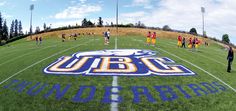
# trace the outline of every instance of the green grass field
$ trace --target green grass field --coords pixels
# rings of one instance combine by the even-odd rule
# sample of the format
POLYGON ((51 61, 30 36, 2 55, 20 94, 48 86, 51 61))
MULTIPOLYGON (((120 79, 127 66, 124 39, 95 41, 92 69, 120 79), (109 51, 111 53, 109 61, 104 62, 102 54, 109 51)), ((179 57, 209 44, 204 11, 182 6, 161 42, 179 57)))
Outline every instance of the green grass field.
MULTIPOLYGON (((235 63, 232 64, 233 69, 232 73, 226 73, 227 61, 226 59, 227 51, 223 50, 219 45, 211 44, 207 47, 202 45, 197 51, 192 51, 188 49, 177 48, 176 44, 176 40, 166 39, 158 39, 156 47, 145 45, 145 38, 141 36, 123 36, 117 38, 117 44, 115 41, 115 37, 111 37, 110 44, 107 46, 103 44, 103 37, 82 37, 74 41, 72 40, 62 43, 60 39, 53 38, 45 39, 41 45, 37 46, 34 41, 27 41, 23 39, 1 47, 0 48, 0 111, 84 111, 109 111, 111 108, 111 103, 102 103, 105 91, 104 86, 112 86, 113 76, 83 76, 47 75, 42 72, 44 68, 62 56, 68 56, 77 52, 90 51, 109 49, 114 49, 116 45, 118 49, 145 49, 157 51, 157 56, 170 58, 177 63, 186 66, 197 74, 193 76, 148 76, 136 77, 118 76, 118 85, 122 87, 118 95, 122 97, 122 102, 118 104, 118 110, 123 111, 143 111, 147 110, 160 111, 231 111, 236 110, 236 92, 232 89, 236 87, 236 76, 235 63), (80 88, 80 86, 96 86, 96 92, 92 100, 84 103, 80 102, 73 102, 72 99, 80 88), (188 87, 189 84, 195 84, 199 85, 203 82, 211 83, 216 82, 224 86, 227 89, 223 92, 222 87, 218 87, 218 92, 212 93, 205 87, 200 87, 207 92, 199 91, 201 96, 198 96, 193 90, 188 87), (154 86, 170 86, 179 98, 172 101, 163 101, 160 96, 160 93, 154 89, 154 86), (134 86, 145 86, 156 102, 150 102, 145 95, 140 96, 140 103, 133 103, 134 95, 131 89, 134 86), (71 85, 69 89, 60 100, 56 100, 56 90, 47 98, 44 97, 52 87, 55 84, 60 84, 61 91, 69 84, 71 85), (40 82, 40 86, 47 84, 42 91, 34 96, 28 94, 29 90, 36 84, 40 82), (17 84, 7 87, 13 80, 32 82, 23 89, 16 88, 17 84), (184 94, 179 91, 176 87, 176 85, 180 85, 191 97, 187 99, 184 94), (233 87, 231 88, 221 82, 224 82, 233 87)), ((86 90, 82 96, 86 98, 90 90, 86 90)), ((40 88, 32 90, 36 92, 40 88)), ((142 92, 141 88, 138 92, 142 92)), ((171 95, 167 95, 169 98, 171 95)))

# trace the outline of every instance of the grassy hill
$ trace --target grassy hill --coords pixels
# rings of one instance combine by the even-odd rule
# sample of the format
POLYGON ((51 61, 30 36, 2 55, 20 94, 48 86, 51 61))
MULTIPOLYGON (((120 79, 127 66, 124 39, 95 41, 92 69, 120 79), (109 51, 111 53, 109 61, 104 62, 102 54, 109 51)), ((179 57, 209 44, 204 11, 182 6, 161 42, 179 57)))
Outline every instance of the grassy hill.
POLYGON ((228 52, 215 42, 208 40, 210 46, 201 45, 196 52, 190 49, 178 48, 176 39, 178 35, 189 37, 193 37, 193 35, 175 33, 155 30, 159 38, 158 38, 156 46, 149 46, 145 44, 145 35, 148 29, 121 28, 119 31, 119 37, 115 39, 115 29, 111 28, 111 39, 109 45, 104 45, 103 42, 102 32, 107 30, 107 28, 90 28, 86 29, 77 29, 51 32, 42 34, 44 42, 40 45, 36 45, 35 41, 28 39, 22 39, 0 48, 0 111, 30 111, 34 110, 45 111, 97 111, 103 111, 112 110, 113 105, 116 104, 119 111, 144 111, 148 110, 159 111, 222 111, 226 110, 231 111, 235 110, 236 96, 235 98, 236 90, 236 78, 235 63, 232 64, 233 69, 232 73, 227 73, 226 70, 227 63, 226 58, 228 52), (98 76, 72 75, 70 76, 65 74, 61 75, 52 75, 43 73, 43 69, 63 56, 70 56, 75 53, 80 52, 103 50, 111 50, 116 49, 138 49, 156 51, 156 57, 167 57, 175 61, 175 64, 182 65, 194 72, 194 76, 163 76, 159 75, 143 76, 117 76, 117 83, 120 88, 118 94, 122 99, 119 101, 109 101, 110 97, 108 89, 113 85, 114 80, 114 76, 98 76), (61 34, 86 33, 93 33, 96 35, 82 35, 75 41, 71 39, 61 43, 61 34))

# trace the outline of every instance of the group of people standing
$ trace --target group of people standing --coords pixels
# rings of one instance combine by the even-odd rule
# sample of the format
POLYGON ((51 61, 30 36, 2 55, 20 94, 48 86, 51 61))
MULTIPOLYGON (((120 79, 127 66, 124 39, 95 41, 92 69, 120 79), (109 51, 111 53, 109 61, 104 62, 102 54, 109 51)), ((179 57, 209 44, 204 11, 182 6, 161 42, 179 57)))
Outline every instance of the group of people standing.
POLYGON ((150 45, 154 46, 156 45, 156 41, 157 37, 156 32, 151 33, 150 31, 149 31, 146 38, 148 38, 146 40, 146 44, 148 45, 152 44, 150 45))
MULTIPOLYGON (((200 44, 200 40, 199 39, 195 37, 194 36, 193 40, 191 36, 188 41, 189 41, 188 44, 188 48, 192 48, 193 49, 198 48, 200 44)), ((178 36, 178 40, 177 45, 179 47, 186 48, 186 38, 181 36, 178 36)))
POLYGON ((36 45, 41 45, 42 43, 42 37, 41 36, 39 37, 37 36, 35 37, 36 45))
MULTIPOLYGON (((77 34, 76 33, 74 34, 69 35, 69 39, 68 37, 69 41, 72 37, 74 40, 77 40, 77 38, 80 34, 81 33, 77 34)), ((62 42, 65 42, 66 40, 66 34, 62 34, 61 36, 62 38, 62 42)))
MULTIPOLYGON (((228 72, 230 73, 231 71, 232 61, 233 63, 234 57, 234 53, 233 48, 229 46, 229 49, 227 58, 228 62, 227 71, 228 72)), ((189 41, 188 44, 188 48, 192 48, 193 49, 198 48, 200 44, 200 40, 198 38, 194 37, 192 40, 191 36, 188 41, 189 41)), ((178 36, 178 41, 177 46, 180 47, 185 48, 186 40, 186 38, 184 37, 178 36)), ((208 43, 206 42, 205 41, 205 45, 208 46, 208 43)))

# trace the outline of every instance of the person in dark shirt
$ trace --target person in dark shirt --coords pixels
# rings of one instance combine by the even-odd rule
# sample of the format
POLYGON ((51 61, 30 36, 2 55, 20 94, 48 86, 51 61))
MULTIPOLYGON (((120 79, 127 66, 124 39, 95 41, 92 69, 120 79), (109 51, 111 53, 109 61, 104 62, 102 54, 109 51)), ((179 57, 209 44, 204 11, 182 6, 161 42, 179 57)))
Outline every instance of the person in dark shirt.
POLYGON ((195 49, 196 41, 196 39, 195 36, 192 42, 192 49, 195 49))
POLYGON ((228 61, 228 65, 227 72, 231 72, 231 67, 234 57, 234 52, 232 48, 233 47, 230 47, 228 53, 227 59, 228 61))
POLYGON ((37 35, 35 39, 36 41, 36 45, 38 45, 38 37, 37 35))
POLYGON ((42 44, 42 37, 41 36, 39 37, 40 45, 42 44))
POLYGON ((65 42, 65 34, 62 34, 62 42, 65 42))
POLYGON ((185 48, 186 46, 185 45, 186 39, 185 41, 185 37, 183 37, 182 42, 182 46, 180 47, 185 48))

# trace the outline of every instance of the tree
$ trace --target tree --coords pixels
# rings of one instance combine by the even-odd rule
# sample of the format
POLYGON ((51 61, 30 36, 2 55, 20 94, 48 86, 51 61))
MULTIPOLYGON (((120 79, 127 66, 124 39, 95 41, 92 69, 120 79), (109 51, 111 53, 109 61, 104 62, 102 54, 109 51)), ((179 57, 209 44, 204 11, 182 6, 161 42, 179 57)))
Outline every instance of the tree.
MULTIPOLYGON (((134 24, 130 23, 125 25, 128 27, 134 27, 134 24)), ((141 23, 141 25, 142 25, 142 24, 141 23)))
POLYGON ((82 21, 82 25, 83 27, 87 27, 87 22, 88 22, 86 18, 85 17, 82 21))
POLYGON ((141 21, 137 21, 139 22, 135 24, 136 27, 140 27, 141 25, 141 21))
POLYGON ((3 27, 2 22, 3 24, 3 19, 1 13, 0 14, 0 41, 2 39, 3 35, 3 27))
POLYGON ((164 31, 171 31, 171 29, 168 25, 164 25, 163 28, 164 31))
POLYGON ((197 35, 197 30, 195 28, 191 28, 190 30, 190 34, 197 35))
POLYGON ((8 29, 6 20, 5 19, 3 26, 3 32, 2 36, 3 34, 2 38, 3 40, 7 40, 8 38, 8 29))
POLYGON ((14 26, 15 23, 13 19, 10 29, 10 38, 13 38, 14 36, 14 28, 15 24, 14 26))
POLYGON ((115 26, 114 25, 112 21, 111 23, 111 27, 115 26))
POLYGON ((19 35, 23 35, 23 30, 22 32, 23 27, 22 29, 22 24, 20 20, 19 22, 19 27, 18 25, 19 31, 19 35))
POLYGON ((92 27, 94 26, 94 22, 93 24, 90 20, 87 22, 87 26, 92 27))
POLYGON ((39 25, 38 27, 37 25, 35 32, 35 33, 39 33, 40 31, 39 25))
POLYGON ((145 28, 145 24, 140 21, 137 22, 139 23, 135 23, 135 27, 141 28, 145 28))
POLYGON ((19 34, 19 33, 18 30, 19 32, 18 27, 18 21, 19 20, 15 19, 14 30, 14 36, 18 36, 19 34))
POLYGON ((222 42, 229 43, 230 43, 230 40, 228 34, 224 34, 222 37, 222 42))
POLYGON ((44 30, 48 29, 47 28, 46 24, 45 22, 43 26, 44 30))
POLYGON ((102 27, 103 26, 103 22, 102 17, 99 17, 98 22, 98 27, 102 27))

